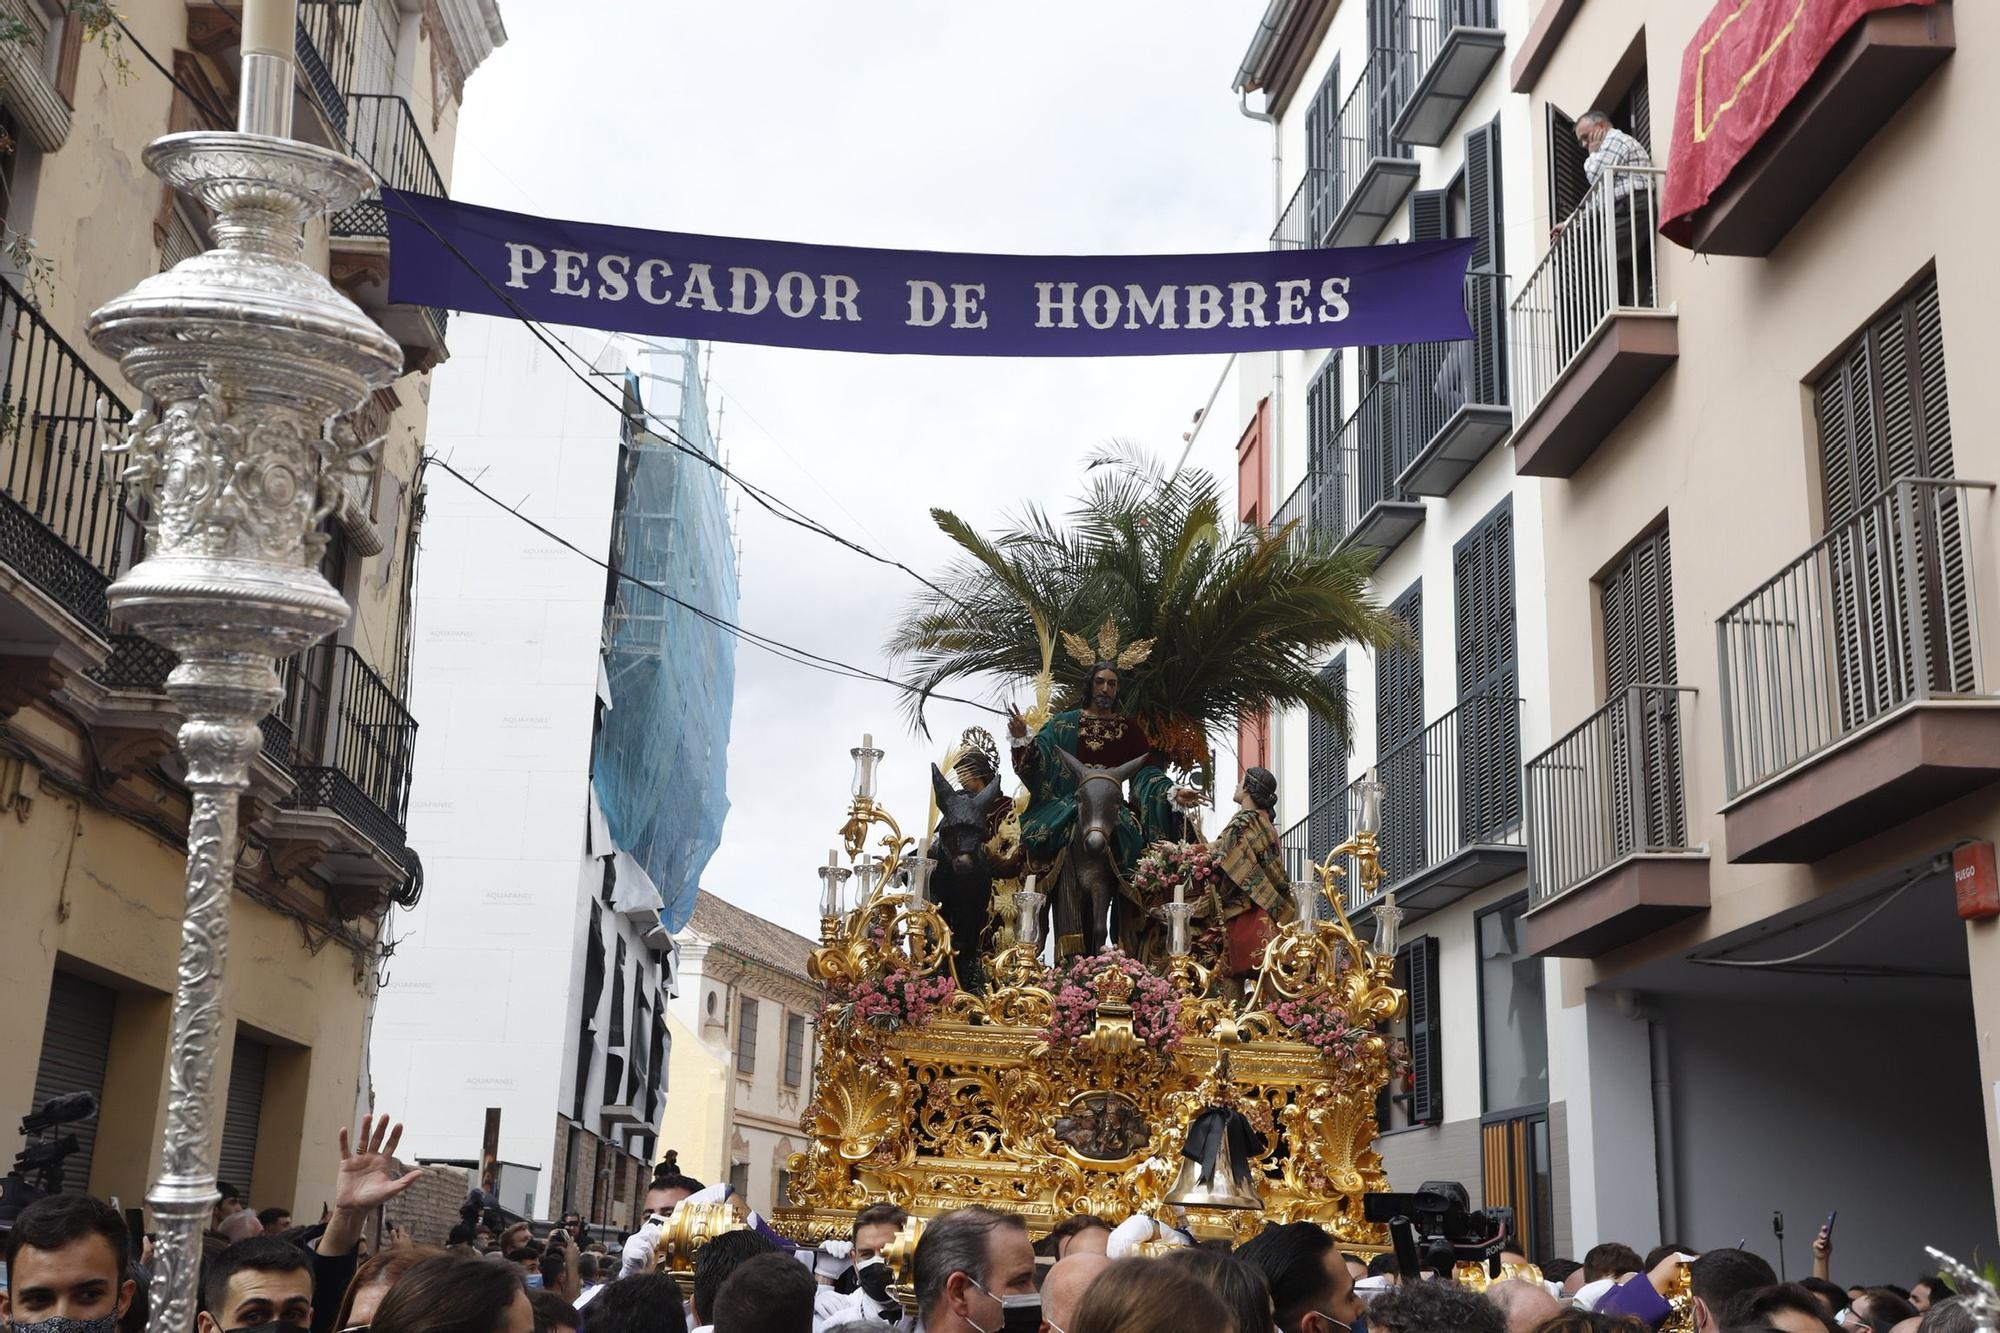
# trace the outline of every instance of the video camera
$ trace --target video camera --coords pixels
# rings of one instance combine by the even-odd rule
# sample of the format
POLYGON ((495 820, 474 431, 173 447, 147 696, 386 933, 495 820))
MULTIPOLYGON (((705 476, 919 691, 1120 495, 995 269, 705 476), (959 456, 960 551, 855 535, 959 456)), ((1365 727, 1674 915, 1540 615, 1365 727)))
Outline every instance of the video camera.
POLYGON ((1513 1226, 1514 1212, 1511 1208, 1470 1209, 1469 1195, 1462 1183, 1454 1181, 1425 1181, 1415 1193, 1372 1193, 1364 1195, 1364 1219, 1388 1225, 1400 1273, 1410 1278, 1438 1262, 1426 1263, 1426 1255, 1441 1260, 1448 1251, 1451 1262, 1466 1261, 1484 1264, 1490 1276, 1499 1276, 1499 1257, 1513 1226))
POLYGON ((21 1119, 20 1132, 30 1140, 15 1157, 12 1168, 0 1182, 0 1225, 9 1226, 22 1209, 38 1199, 62 1192, 65 1162, 81 1146, 75 1133, 55 1135, 54 1129, 95 1117, 99 1108, 97 1098, 89 1092, 74 1092, 50 1099, 21 1119))

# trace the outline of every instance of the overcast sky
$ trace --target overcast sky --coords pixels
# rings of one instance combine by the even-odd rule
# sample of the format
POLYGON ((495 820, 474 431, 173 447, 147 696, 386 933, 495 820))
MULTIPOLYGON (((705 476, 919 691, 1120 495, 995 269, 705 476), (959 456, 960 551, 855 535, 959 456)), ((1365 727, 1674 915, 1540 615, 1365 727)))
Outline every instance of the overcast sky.
MULTIPOLYGON (((1259 249, 1270 229, 1269 129, 1239 116, 1230 84, 1263 0, 1096 0, 993 4, 644 0, 503 0, 510 40, 468 83, 451 192, 466 201, 567 218, 675 230, 836 244, 1027 253, 1140 253, 1259 249)), ((1079 459, 1116 437, 1172 458, 1223 366, 1218 356, 1070 360, 886 357, 718 345, 710 385, 731 467, 845 534, 927 572, 951 554, 926 511, 941 504, 987 529, 1024 500, 1058 504, 1077 489, 1079 459)), ((927 765, 975 720, 1001 735, 1000 721, 954 705, 935 709, 929 739, 908 733, 893 689, 826 677, 739 645, 729 777, 731 813, 703 886, 804 934, 817 934, 815 864, 823 863, 845 813, 852 746, 868 731, 889 752, 883 793, 907 829, 925 819, 927 765)), ((885 637, 918 584, 744 505, 741 623, 814 651, 883 670, 885 637)))

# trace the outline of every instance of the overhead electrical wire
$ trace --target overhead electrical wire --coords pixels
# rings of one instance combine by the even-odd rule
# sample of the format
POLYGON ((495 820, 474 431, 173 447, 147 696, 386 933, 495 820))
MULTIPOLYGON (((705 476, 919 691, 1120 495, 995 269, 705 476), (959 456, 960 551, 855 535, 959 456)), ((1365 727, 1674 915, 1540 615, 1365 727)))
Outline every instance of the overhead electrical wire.
MULTIPOLYGON (((919 687, 878 672, 816 653, 758 633, 686 601, 587 552, 489 492, 439 456, 426 453, 420 465, 440 467, 464 485, 542 535, 623 580, 651 592, 742 641, 796 665, 863 682, 886 684, 907 693, 921 693, 919 687)), ((669 444, 732 481, 775 516, 904 573, 951 600, 951 594, 901 562, 878 554, 831 530, 793 506, 749 482, 687 440, 676 426, 641 406, 639 410, 649 422, 664 429, 669 444)), ((558 363, 593 394, 622 415, 629 410, 564 357, 586 363, 580 353, 531 317, 467 256, 419 215, 403 213, 439 242, 514 313, 514 317, 555 355, 558 363)), ((113 19, 146 60, 219 129, 231 128, 231 121, 156 59, 119 16, 113 19)), ((934 692, 929 697, 971 706, 999 717, 1006 711, 972 699, 934 692)), ((340 135, 352 155, 364 164, 382 187, 394 188, 363 156, 343 131, 340 135)), ((236 18, 221 10, 234 24, 236 18)))

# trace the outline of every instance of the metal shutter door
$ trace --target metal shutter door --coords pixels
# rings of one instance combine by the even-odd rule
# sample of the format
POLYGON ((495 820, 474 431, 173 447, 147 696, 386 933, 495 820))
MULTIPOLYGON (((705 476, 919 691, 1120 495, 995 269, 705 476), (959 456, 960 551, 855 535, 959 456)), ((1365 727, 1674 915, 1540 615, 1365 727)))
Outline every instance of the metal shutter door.
MULTIPOLYGON (((86 1091, 102 1101, 106 1067, 117 994, 110 989, 58 971, 52 977, 47 1018, 33 1096, 33 1108, 66 1093, 86 1091)), ((94 1119, 58 1128, 58 1134, 75 1133, 80 1147, 65 1163, 64 1185, 68 1190, 82 1192, 88 1188, 98 1121, 94 1119)))
POLYGON ((239 1033, 235 1038, 217 1171, 219 1178, 241 1191, 244 1206, 251 1209, 259 1205, 254 1195, 252 1178, 268 1063, 268 1046, 239 1033))

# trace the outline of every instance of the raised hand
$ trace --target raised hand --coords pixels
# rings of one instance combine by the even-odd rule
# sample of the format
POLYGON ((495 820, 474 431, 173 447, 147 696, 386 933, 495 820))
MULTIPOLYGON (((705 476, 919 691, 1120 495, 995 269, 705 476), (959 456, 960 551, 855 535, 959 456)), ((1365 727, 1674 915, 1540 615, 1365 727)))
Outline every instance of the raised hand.
POLYGON ((339 1134, 340 1163, 336 1179, 335 1210, 371 1210, 391 1200, 415 1184, 423 1175, 419 1169, 400 1174, 402 1164, 393 1157, 402 1133, 402 1126, 386 1116, 364 1116, 358 1131, 358 1146, 351 1150, 349 1131, 344 1127, 339 1134))

